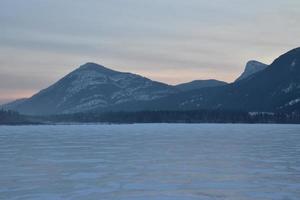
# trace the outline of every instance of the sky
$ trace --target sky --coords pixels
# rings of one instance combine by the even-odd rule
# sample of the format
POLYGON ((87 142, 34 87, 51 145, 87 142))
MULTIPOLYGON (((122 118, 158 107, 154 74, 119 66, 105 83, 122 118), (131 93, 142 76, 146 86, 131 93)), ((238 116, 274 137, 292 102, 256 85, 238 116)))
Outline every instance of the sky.
POLYGON ((256 60, 269 64, 280 55, 291 49, 300 46, 300 0, 294 0, 188 0, 43 0, 0 0, 0 104, 16 99, 30 96, 53 83, 86 62, 94 62, 116 70, 136 73, 152 79, 170 84, 175 84, 198 79, 216 79, 231 82, 243 71, 247 61, 256 60))

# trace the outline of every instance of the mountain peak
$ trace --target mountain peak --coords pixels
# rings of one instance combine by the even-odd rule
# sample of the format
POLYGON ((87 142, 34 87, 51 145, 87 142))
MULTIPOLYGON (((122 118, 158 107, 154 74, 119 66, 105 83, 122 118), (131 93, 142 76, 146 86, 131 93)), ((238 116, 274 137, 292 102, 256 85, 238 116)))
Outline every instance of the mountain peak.
POLYGON ((238 81, 239 81, 244 79, 254 74, 255 73, 256 73, 263 70, 269 66, 265 64, 255 60, 251 60, 247 62, 246 66, 244 71, 238 79, 235 80, 238 81))
POLYGON ((267 65, 258 61, 254 60, 249 60, 251 61, 248 61, 246 65, 245 72, 252 73, 252 72, 256 72, 266 68, 267 66, 267 65))
POLYGON ((100 65, 96 63, 90 62, 88 62, 82 65, 77 69, 82 70, 101 70, 114 71, 111 69, 107 68, 102 65, 100 65))

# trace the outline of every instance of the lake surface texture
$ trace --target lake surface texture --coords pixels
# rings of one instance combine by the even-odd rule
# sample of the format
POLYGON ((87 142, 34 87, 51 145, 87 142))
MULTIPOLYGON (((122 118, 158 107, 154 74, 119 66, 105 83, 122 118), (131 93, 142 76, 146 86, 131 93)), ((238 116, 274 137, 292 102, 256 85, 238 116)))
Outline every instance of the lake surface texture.
POLYGON ((240 125, 208 124, 191 125, 177 124, 141 124, 139 125, 98 125, 18 126, 14 127, 4 126, 0 127, 0 200, 7 200, 41 200, 138 200, 276 200, 300 200, 300 126, 294 125, 240 125))

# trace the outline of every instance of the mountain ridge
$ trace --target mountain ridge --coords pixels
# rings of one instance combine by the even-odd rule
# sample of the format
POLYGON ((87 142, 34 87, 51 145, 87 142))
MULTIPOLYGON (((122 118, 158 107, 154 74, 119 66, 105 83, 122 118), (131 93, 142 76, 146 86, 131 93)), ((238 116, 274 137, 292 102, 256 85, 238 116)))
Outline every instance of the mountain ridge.
MULTIPOLYGON (((258 67, 259 69, 246 77, 232 83, 227 84, 216 80, 211 81, 221 84, 209 87, 203 87, 189 88, 184 90, 174 86, 151 80, 145 77, 127 72, 119 72, 91 62, 82 65, 49 87, 42 90, 28 99, 13 102, 3 107, 27 114, 38 115, 61 114, 94 111, 98 112, 117 111, 162 110, 196 110, 200 109, 217 110, 236 110, 254 112, 296 112, 300 111, 300 48, 296 48, 283 54, 273 61, 270 65, 258 67)), ((248 65, 256 61, 249 61, 246 66, 245 71, 248 65)), ((189 85, 194 81, 182 84, 189 85)))
POLYGON ((145 104, 141 102, 135 102, 134 105, 119 105, 119 107, 109 109, 114 110, 114 111, 126 108, 126 110, 163 110, 193 110, 205 109, 210 110, 224 110, 255 112, 300 112, 300 48, 296 48, 278 57, 269 67, 254 74, 248 78, 222 86, 209 88, 205 88, 173 94, 167 97, 157 100, 145 104))
POLYGON ((254 74, 248 78, 220 87, 210 88, 206 88, 186 94, 187 98, 184 98, 177 106, 178 110, 181 106, 185 109, 201 109, 205 108, 210 109, 236 110, 251 111, 270 111, 274 112, 283 111, 299 111, 300 101, 300 48, 296 48, 276 58, 269 67, 254 74))
POLYGON ((178 84, 179 85, 175 85, 175 87, 182 91, 186 91, 198 89, 209 87, 213 87, 222 86, 228 84, 228 83, 214 79, 209 79, 205 80, 194 80, 190 82, 178 84))

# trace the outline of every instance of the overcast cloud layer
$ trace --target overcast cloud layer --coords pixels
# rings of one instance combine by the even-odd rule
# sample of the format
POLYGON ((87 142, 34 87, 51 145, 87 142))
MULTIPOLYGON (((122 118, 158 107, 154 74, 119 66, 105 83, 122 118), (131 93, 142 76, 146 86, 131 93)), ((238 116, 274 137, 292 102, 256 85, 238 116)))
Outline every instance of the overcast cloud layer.
POLYGON ((198 79, 214 78, 230 82, 234 80, 243 70, 245 64, 248 60, 255 59, 268 64, 281 54, 300 45, 300 0, 221 0, 208 1, 198 0, 83 0, 0 0, 0 102, 31 95, 41 89, 46 87, 77 67, 87 62, 95 62, 117 70, 134 72, 156 80, 172 84, 198 79))

